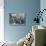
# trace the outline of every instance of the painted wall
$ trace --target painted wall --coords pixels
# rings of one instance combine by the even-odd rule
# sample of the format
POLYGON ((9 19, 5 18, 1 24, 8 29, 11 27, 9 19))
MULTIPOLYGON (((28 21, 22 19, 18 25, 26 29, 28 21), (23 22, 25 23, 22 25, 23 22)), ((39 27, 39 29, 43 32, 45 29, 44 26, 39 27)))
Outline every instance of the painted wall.
MULTIPOLYGON (((40 10, 46 9, 46 0, 40 0, 40 10)), ((42 21, 44 22, 40 21, 40 25, 45 26, 46 28, 46 12, 45 10, 42 16, 44 20, 42 21)), ((46 45, 46 41, 45 39, 45 43, 46 45)), ((45 36, 46 36, 46 35, 45 34, 45 36)), ((46 40, 46 37, 45 38, 46 40)))
POLYGON ((3 0, 0 0, 0 42, 4 41, 4 7, 3 9, 4 4, 3 0))
MULTIPOLYGON (((46 0, 41 0, 40 3, 40 7, 41 11, 44 9, 46 9, 46 0)), ((41 20, 40 25, 46 26, 46 11, 43 12, 43 17, 44 21, 42 22, 41 20)))
POLYGON ((40 6, 40 0, 4 0, 4 30, 5 40, 10 41, 17 41, 21 38, 25 36, 30 30, 31 32, 32 26, 32 25, 34 17, 36 17, 36 14, 35 14, 38 10, 39 12, 40 6), (13 13, 13 12, 17 13, 15 12, 21 12, 25 13, 26 19, 26 25, 22 26, 10 26, 9 21, 9 13, 13 13))
MULTIPOLYGON (((44 11, 42 16, 44 20, 43 19, 43 23, 41 20, 40 25, 42 25, 46 27, 46 10, 44 11)), ((41 1, 40 6, 40 8, 41 10, 46 9, 46 0, 41 0, 40 3, 41 1)))

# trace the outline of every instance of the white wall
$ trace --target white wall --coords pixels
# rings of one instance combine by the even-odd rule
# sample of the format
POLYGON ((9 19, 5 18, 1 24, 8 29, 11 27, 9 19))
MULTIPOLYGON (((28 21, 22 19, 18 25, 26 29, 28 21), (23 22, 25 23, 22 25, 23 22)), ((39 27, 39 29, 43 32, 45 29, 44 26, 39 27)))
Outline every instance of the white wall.
POLYGON ((2 0, 0 0, 0 42, 4 41, 4 10, 3 5, 4 7, 4 1, 2 0))

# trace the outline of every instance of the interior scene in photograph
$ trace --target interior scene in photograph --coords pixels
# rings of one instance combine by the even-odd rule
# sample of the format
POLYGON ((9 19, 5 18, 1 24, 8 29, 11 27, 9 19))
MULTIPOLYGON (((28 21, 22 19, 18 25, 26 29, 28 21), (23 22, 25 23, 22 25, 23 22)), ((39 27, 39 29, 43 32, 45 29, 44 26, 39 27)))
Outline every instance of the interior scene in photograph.
POLYGON ((25 18, 26 20, 24 13, 15 13, 17 14, 13 13, 9 13, 9 24, 14 25, 24 25, 25 23, 25 18))

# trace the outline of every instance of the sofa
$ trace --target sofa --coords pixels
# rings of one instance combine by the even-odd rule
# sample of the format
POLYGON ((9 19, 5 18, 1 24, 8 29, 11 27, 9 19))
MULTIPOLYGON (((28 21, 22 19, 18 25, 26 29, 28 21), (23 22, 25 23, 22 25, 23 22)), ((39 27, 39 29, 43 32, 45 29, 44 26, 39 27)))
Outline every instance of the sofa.
MULTIPOLYGON (((32 25, 32 30, 31 34, 33 34, 31 36, 34 36, 32 37, 31 38, 31 44, 27 46, 46 46, 46 28, 42 27, 44 26, 35 25, 33 27, 32 25), (33 42, 32 43, 32 41, 33 41, 33 42)), ((20 39, 18 39, 20 40, 16 42, 18 43, 11 41, 13 42, 6 42, 6 44, 1 45, 4 46, 24 46, 22 45, 26 46, 28 45, 24 45, 25 38, 30 38, 28 37, 27 36, 27 35, 30 36, 30 34, 29 32, 25 37, 24 37, 20 39)), ((29 43, 28 41, 27 43, 29 43)), ((26 41, 27 41, 27 40, 26 39, 26 41)))
MULTIPOLYGON (((31 45, 29 46, 46 46, 46 28, 45 28, 42 26, 38 25, 34 25, 33 27, 32 25, 32 32, 34 40, 33 41, 31 45)), ((19 44, 20 46, 23 41, 20 41, 25 39, 21 39, 17 42, 18 44, 17 45, 19 46, 19 44)))
POLYGON ((17 43, 13 41, 3 41, 5 42, 0 42, 0 46, 17 46, 17 43))
POLYGON ((32 45, 33 46, 46 46, 46 28, 43 26, 38 25, 34 25, 33 27, 32 25, 32 33, 34 36, 34 41, 32 45))

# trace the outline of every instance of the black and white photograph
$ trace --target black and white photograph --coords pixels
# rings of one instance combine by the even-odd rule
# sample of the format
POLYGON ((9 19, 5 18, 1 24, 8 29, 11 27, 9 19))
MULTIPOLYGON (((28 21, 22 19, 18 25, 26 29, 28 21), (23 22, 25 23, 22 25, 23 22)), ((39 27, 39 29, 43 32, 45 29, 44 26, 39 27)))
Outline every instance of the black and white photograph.
POLYGON ((25 13, 9 13, 9 23, 12 25, 24 25, 25 23, 26 18, 24 14, 25 13))

